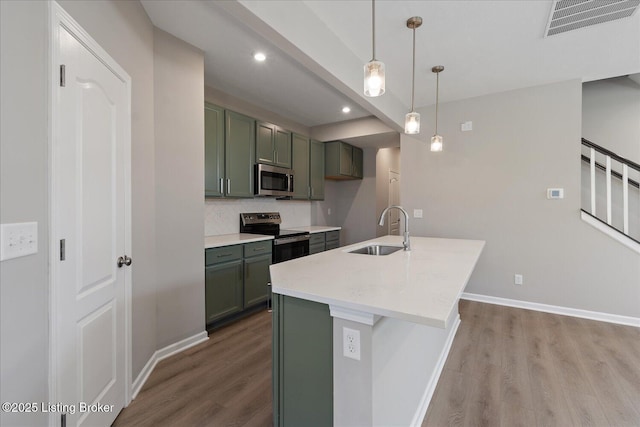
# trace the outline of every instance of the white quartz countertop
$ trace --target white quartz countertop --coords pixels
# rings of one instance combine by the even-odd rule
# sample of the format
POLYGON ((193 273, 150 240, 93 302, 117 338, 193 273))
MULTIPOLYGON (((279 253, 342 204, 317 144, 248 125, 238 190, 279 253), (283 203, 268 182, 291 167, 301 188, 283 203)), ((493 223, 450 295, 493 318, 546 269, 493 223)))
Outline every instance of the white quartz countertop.
POLYGON ((290 230, 301 231, 309 232, 311 234, 324 232, 335 231, 341 230, 341 227, 331 226, 304 226, 300 227, 285 227, 290 230))
POLYGON ((364 242, 273 265, 270 268, 273 292, 361 312, 444 328, 464 289, 485 245, 485 241, 418 237, 411 237, 411 251, 400 251, 384 256, 376 256, 348 253, 348 251, 376 243, 402 247, 402 236, 385 236, 364 242))
POLYGON ((271 240, 275 237, 267 235, 240 233, 235 233, 233 234, 210 236, 205 236, 204 243, 205 249, 227 246, 231 245, 248 243, 260 241, 271 240))

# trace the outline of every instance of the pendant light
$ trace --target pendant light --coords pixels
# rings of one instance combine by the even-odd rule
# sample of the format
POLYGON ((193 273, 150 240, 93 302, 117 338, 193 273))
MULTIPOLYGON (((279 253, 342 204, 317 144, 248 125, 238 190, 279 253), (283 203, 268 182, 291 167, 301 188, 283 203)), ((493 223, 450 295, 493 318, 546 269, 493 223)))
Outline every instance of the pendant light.
POLYGON ((373 52, 371 61, 364 65, 364 94, 369 97, 374 97, 381 96, 385 91, 385 66, 383 62, 376 60, 375 55, 375 0, 372 0, 372 48, 373 52))
POLYGON ((432 67, 432 72, 436 73, 437 78, 436 97, 436 102, 435 125, 435 133, 431 139, 431 145, 430 150, 433 152, 439 152, 443 150, 443 137, 438 134, 437 126, 438 124, 438 114, 439 92, 439 73, 444 70, 444 66, 439 65, 432 67))
POLYGON ((412 77, 411 109, 411 112, 406 114, 405 123, 405 134, 418 134, 420 131, 420 113, 415 112, 414 105, 415 83, 415 29, 420 27, 422 23, 422 17, 415 16, 408 19, 406 23, 407 27, 413 30, 413 54, 412 77))

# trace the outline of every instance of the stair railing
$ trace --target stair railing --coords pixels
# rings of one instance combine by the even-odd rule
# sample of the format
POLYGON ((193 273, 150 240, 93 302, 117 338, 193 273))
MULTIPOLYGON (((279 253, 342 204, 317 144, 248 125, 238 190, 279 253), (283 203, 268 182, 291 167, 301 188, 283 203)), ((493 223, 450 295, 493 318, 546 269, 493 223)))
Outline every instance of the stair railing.
POLYGON ((612 227, 612 187, 611 182, 612 176, 619 178, 622 182, 623 204, 623 233, 629 237, 629 185, 640 188, 639 183, 633 180, 629 179, 629 167, 640 172, 640 165, 632 161, 618 155, 582 137, 582 145, 590 149, 590 156, 586 158, 582 156, 583 160, 588 161, 590 165, 590 214, 596 218, 596 168, 604 170, 606 182, 606 223, 612 227), (622 166, 622 173, 612 171, 611 164, 612 159, 618 161, 622 166), (596 152, 605 156, 605 165, 596 162, 596 152))

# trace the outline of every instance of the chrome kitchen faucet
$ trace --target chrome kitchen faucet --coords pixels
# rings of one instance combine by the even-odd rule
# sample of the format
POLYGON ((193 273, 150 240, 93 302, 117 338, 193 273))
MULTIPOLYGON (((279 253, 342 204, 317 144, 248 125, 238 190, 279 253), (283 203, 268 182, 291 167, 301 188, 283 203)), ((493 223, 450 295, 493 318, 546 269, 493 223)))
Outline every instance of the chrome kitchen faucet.
POLYGON ((380 217, 379 223, 380 227, 384 225, 384 218, 386 214, 390 209, 395 208, 399 210, 404 214, 405 220, 404 235, 403 246, 405 251, 410 251, 409 225, 409 215, 401 206, 393 205, 386 208, 382 213, 380 217))

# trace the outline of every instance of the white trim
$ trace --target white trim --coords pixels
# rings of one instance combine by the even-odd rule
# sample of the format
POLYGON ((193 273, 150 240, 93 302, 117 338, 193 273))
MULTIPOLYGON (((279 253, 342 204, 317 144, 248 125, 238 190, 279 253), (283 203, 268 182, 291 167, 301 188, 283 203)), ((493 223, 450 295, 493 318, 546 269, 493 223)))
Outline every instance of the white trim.
POLYGON ((329 305, 331 317, 338 318, 372 326, 380 319, 380 316, 369 313, 351 309, 344 307, 332 305, 329 305))
MULTIPOLYGON (((125 167, 125 229, 128 230, 124 242, 126 253, 133 258, 131 237, 132 233, 131 200, 131 105, 132 82, 131 77, 56 1, 49 1, 49 28, 48 47, 49 51, 48 76, 49 132, 48 137, 49 159, 49 286, 49 371, 48 402, 58 402, 57 360, 57 320, 58 308, 56 304, 58 284, 56 280, 59 255, 57 221, 56 215, 58 195, 56 191, 58 164, 56 157, 57 139, 59 124, 56 112, 58 103, 59 59, 58 53, 59 41, 59 28, 63 27, 71 34, 90 52, 118 77, 125 84, 128 97, 123 150, 125 167)), ((125 364, 124 368, 125 384, 125 407, 130 403, 132 388, 131 380, 132 374, 132 276, 131 267, 125 270, 125 308, 125 364)), ((52 426, 57 425, 59 413, 49 412, 48 423, 52 426)))
POLYGON ((464 292, 461 297, 462 299, 486 303, 506 306, 531 310, 575 317, 617 324, 631 326, 640 327, 640 318, 612 314, 585 310, 544 304, 518 300, 509 299, 491 296, 469 293, 464 292))
POLYGON ((163 348, 155 351, 133 383, 132 390, 132 399, 135 399, 156 366, 159 362, 187 349, 202 343, 208 340, 208 336, 206 330, 163 348))
POLYGON ((427 411, 443 369, 455 337, 458 328, 461 322, 459 314, 458 314, 452 327, 431 377, 424 392, 410 425, 418 427, 422 425, 427 411))
POLYGON ((618 231, 613 229, 592 216, 585 213, 581 211, 581 219, 587 223, 610 237, 632 250, 639 254, 640 254, 640 244, 618 231))

